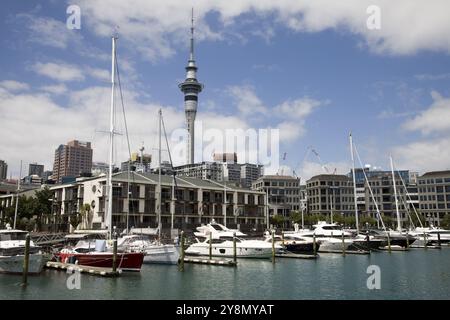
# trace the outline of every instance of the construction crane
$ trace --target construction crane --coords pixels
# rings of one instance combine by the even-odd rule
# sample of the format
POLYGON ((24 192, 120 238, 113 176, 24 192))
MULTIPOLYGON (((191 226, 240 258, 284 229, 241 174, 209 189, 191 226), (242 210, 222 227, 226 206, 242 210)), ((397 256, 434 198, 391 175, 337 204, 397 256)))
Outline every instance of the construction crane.
MULTIPOLYGON (((314 154, 317 158, 323 170, 328 174, 330 174, 330 170, 328 168, 323 162, 319 154, 312 145, 308 146, 308 147, 302 162, 296 167, 298 167, 307 160, 308 156, 309 156, 310 152, 314 154)), ((333 173, 334 174, 336 174, 337 170, 337 168, 334 168, 333 173)), ((297 176, 294 170, 293 174, 297 177, 297 176)))

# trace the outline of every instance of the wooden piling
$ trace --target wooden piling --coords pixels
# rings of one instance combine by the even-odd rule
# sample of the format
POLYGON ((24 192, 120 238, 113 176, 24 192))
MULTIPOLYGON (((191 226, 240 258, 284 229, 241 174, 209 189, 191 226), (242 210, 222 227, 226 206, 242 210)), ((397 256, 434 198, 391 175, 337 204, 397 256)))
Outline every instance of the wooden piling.
POLYGON ((30 236, 28 233, 26 236, 25 249, 24 256, 23 269, 22 286, 26 286, 27 284, 27 280, 29 265, 29 260, 30 242, 30 236))
POLYGON ((112 270, 114 274, 117 270, 117 234, 118 233, 114 232, 113 239, 113 257, 112 270))
POLYGON ((209 260, 213 259, 212 258, 212 234, 210 231, 209 238, 209 260))
POLYGON ((272 230, 272 263, 275 263, 275 232, 276 231, 272 230))
POLYGON ((184 231, 181 231, 180 237, 181 237, 180 241, 181 251, 179 261, 179 267, 180 271, 183 271, 184 269, 185 251, 184 246, 185 239, 184 236, 184 231))
POLYGON ((410 244, 409 243, 409 235, 407 231, 406 236, 406 249, 409 249, 410 244))
POLYGON ((440 234, 441 233, 437 232, 438 243, 438 247, 441 247, 441 239, 440 234))
POLYGON ((313 237, 313 251, 314 255, 317 255, 317 251, 316 240, 316 236, 314 232, 313 237))
POLYGON ((236 234, 234 231, 233 236, 233 260, 236 265, 237 262, 237 253, 236 238, 236 234))
POLYGON ((387 236, 388 246, 388 250, 390 254, 391 252, 391 248, 390 235, 388 230, 387 236))
POLYGON ((344 230, 342 230, 342 255, 345 256, 345 243, 344 230))
POLYGON ((424 231, 424 249, 427 249, 427 235, 424 231))

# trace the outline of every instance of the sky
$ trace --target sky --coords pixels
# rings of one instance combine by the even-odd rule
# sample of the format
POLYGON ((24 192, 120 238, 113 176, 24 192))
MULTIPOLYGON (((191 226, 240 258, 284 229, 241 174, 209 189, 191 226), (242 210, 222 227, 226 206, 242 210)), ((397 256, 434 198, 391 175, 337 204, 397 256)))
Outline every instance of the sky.
MULTIPOLYGON (((389 155, 393 156, 396 168, 421 172, 450 169, 450 18, 450 1, 386 0, 309 1, 303 0, 177 1, 119 0, 42 1, 4 0, 0 14, 0 158, 9 164, 8 176, 18 177, 21 159, 26 172, 29 163, 44 163, 46 171, 52 169, 55 148, 72 139, 92 141, 95 161, 108 161, 108 138, 110 106, 111 33, 118 31, 117 54, 131 149, 136 152, 143 143, 147 153, 156 154, 158 131, 158 109, 162 109, 168 135, 185 126, 182 94, 177 85, 184 80, 189 51, 191 7, 195 17, 195 57, 198 68, 198 80, 205 85, 199 99, 197 118, 206 129, 279 129, 279 167, 265 173, 292 174, 293 169, 304 181, 314 175, 328 172, 347 173, 351 166, 348 136, 351 131, 361 160, 355 166, 368 165, 389 170, 389 155), (71 14, 66 11, 71 4, 80 7, 80 29, 69 29, 66 23, 71 14), (367 21, 374 15, 367 7, 375 5, 379 8, 379 29, 368 28, 367 21)), ((120 100, 116 95, 116 118, 118 135, 115 140, 115 164, 127 160, 128 150, 120 100)), ((207 155, 197 155, 197 160, 210 160, 207 155)), ((170 149, 175 148, 175 141, 170 141, 170 149)), ((184 161, 176 157, 175 165, 184 161)), ((168 157, 164 150, 163 161, 168 157)))

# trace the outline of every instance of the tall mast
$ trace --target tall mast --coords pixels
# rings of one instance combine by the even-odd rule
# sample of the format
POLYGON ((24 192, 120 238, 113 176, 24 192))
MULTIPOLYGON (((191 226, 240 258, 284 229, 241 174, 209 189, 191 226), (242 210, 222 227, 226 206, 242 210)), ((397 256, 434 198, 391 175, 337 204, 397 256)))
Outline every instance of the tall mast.
POLYGON ((113 186, 112 181, 113 162, 114 144, 114 136, 115 132, 114 123, 114 108, 115 74, 115 66, 116 44, 117 36, 113 34, 112 39, 112 54, 111 77, 111 94, 110 117, 110 129, 109 133, 110 137, 109 154, 109 167, 107 181, 107 197, 108 201, 107 214, 107 225, 109 233, 110 238, 112 238, 112 214, 113 216, 112 207, 113 186))
POLYGON ((390 156, 390 160, 392 176, 394 189, 395 201, 396 208, 397 222, 397 229, 400 233, 402 231, 401 224, 399 209, 398 205, 398 201, 396 183, 394 171, 393 162, 392 156, 390 156))
POLYGON ((158 213, 158 232, 159 242, 161 239, 161 226, 162 228, 161 219, 161 203, 162 203, 161 199, 162 195, 161 180, 161 163, 162 165, 161 156, 161 128, 162 112, 160 108, 159 110, 159 146, 158 150, 159 154, 159 160, 158 181, 158 204, 157 206, 158 210, 157 215, 158 213))
POLYGON ((353 179, 354 199, 355 219, 357 233, 359 233, 359 221, 357 205, 357 201, 356 182, 355 163, 354 158, 353 142, 352 138, 352 134, 350 133, 349 137, 352 165, 353 175, 352 173, 353 179))
POLYGON ((14 220, 13 229, 16 229, 16 223, 18 211, 19 191, 20 193, 20 184, 22 172, 22 159, 20 162, 20 169, 19 178, 17 184, 17 192, 16 196, 15 211, 14 220))

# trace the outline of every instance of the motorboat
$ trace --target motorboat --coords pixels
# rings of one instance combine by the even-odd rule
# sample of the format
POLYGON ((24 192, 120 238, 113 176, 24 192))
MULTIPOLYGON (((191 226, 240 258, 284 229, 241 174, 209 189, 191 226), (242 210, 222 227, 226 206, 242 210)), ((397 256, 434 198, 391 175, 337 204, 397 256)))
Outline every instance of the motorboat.
POLYGON ((319 252, 333 252, 345 250, 359 250, 353 246, 354 242, 352 233, 342 230, 341 226, 335 223, 328 223, 324 221, 320 221, 315 225, 313 225, 314 230, 304 231, 300 231, 297 233, 293 233, 301 236, 310 238, 316 237, 316 241, 320 244, 319 252))
POLYGON ((202 225, 202 226, 195 228, 198 230, 193 234, 197 237, 203 238, 205 237, 209 237, 210 232, 211 233, 216 237, 233 237, 234 234, 241 239, 247 236, 247 235, 236 229, 230 229, 221 224, 217 223, 214 219, 211 222, 206 225, 202 225))
POLYGON ((118 248, 124 251, 129 252, 140 252, 144 254, 143 264, 177 264, 179 260, 180 256, 180 246, 173 244, 164 244, 157 241, 152 241, 149 237, 142 235, 138 235, 126 235, 120 238, 118 242, 118 248))
MULTIPOLYGON (((203 241, 197 240, 198 242, 191 245, 186 249, 185 253, 188 255, 195 255, 208 256, 211 248, 211 255, 215 257, 234 257, 234 246, 232 238, 222 237, 215 237, 211 239, 207 238, 203 241)), ((236 244, 236 258, 270 258, 272 255, 272 243, 261 240, 244 240, 237 237, 235 238, 236 244)), ((280 253, 283 249, 281 245, 275 244, 275 253, 280 253)))
POLYGON ((390 244, 391 248, 393 246, 398 247, 405 248, 412 244, 416 241, 416 238, 412 235, 408 233, 401 231, 387 230, 383 230, 371 229, 368 234, 375 238, 382 239, 386 242, 386 246, 390 244))
MULTIPOLYGON (((26 231, 11 229, 8 224, 6 229, 0 231, 0 273, 17 274, 22 274, 24 262, 26 237, 29 232, 26 231)), ((45 262, 44 255, 40 250, 40 248, 34 244, 32 240, 30 240, 29 253, 29 259, 28 274, 39 274, 42 270, 45 262)))
MULTIPOLYGON (((283 236, 278 235, 274 235, 274 239, 275 243, 282 246, 287 253, 306 254, 312 254, 318 251, 320 247, 320 243, 316 242, 314 249, 314 243, 313 239, 296 234, 292 233, 287 234, 283 234, 283 236)), ((265 235, 265 241, 271 243, 272 241, 272 235, 267 231, 265 235)))
MULTIPOLYGON (((112 251, 107 249, 106 240, 97 240, 95 242, 95 247, 91 248, 89 242, 81 241, 74 247, 68 247, 63 249, 55 255, 56 260, 65 263, 71 263, 86 266, 97 267, 112 268, 113 266, 114 255, 112 251), (87 245, 89 246, 89 250, 85 250, 87 245)), ((144 254, 140 252, 120 252, 118 251, 116 255, 116 267, 124 271, 140 271, 144 258, 144 254)))
POLYGON ((418 227, 408 233, 416 237, 423 237, 424 239, 425 241, 425 235, 429 244, 436 244, 440 241, 441 244, 449 244, 450 242, 450 230, 443 229, 430 225, 430 227, 418 227))

